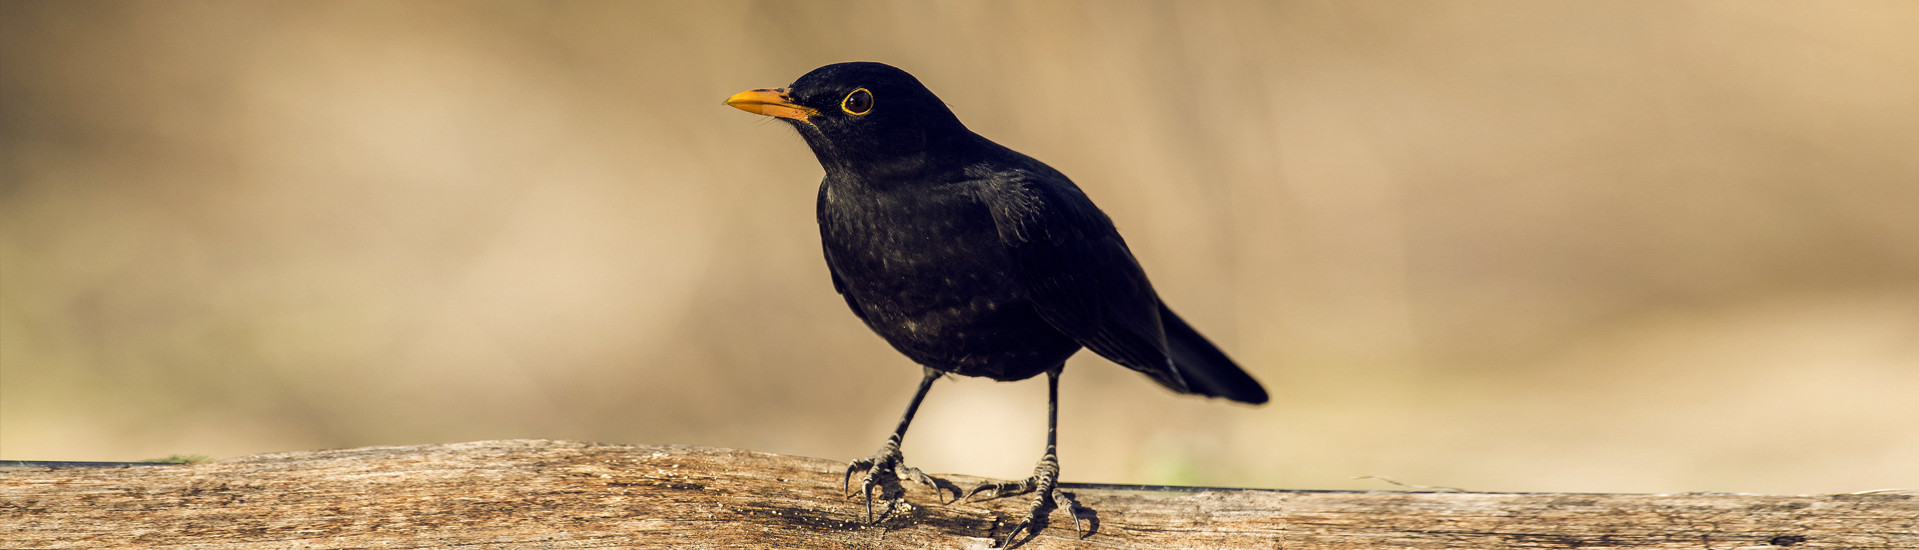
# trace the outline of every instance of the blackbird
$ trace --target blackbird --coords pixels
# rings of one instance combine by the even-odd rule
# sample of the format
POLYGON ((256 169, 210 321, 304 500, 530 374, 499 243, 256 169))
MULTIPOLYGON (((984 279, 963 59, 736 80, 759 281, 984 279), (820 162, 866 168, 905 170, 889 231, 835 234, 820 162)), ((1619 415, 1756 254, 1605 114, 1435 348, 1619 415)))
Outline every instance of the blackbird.
POLYGON ((782 120, 798 130, 826 172, 817 197, 817 215, 826 262, 835 289, 864 324, 924 369, 924 374, 895 431, 874 455, 850 463, 842 489, 855 471, 866 470, 861 489, 870 522, 875 488, 891 509, 903 491, 899 479, 904 475, 965 500, 990 489, 995 497, 1035 492, 1032 507, 1001 545, 1010 543, 1024 530, 1035 536, 1051 509, 1062 508, 1073 516, 1077 535, 1081 507, 1059 487, 1056 451, 1057 388, 1064 361, 1083 346, 1174 391, 1258 404, 1268 400, 1264 387, 1162 303, 1112 222, 1071 180, 1051 167, 971 132, 942 101, 906 71, 881 63, 855 62, 821 66, 784 88, 749 90, 726 99, 725 105, 782 120), (1012 381, 1048 375, 1047 447, 1032 476, 1021 481, 984 484, 961 496, 958 487, 905 466, 899 445, 930 385, 944 373, 1012 381))

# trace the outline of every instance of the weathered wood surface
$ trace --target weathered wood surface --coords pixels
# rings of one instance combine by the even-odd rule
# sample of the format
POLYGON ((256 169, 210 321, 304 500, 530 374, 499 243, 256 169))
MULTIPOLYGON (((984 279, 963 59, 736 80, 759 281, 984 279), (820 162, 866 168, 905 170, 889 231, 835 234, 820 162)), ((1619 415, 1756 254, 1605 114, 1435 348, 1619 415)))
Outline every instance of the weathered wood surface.
MULTIPOLYGON (((0 548, 988 548, 1027 503, 1027 497, 942 505, 924 486, 908 486, 908 504, 879 525, 864 524, 862 504, 839 493, 842 462, 711 448, 628 446, 555 441, 494 441, 472 443, 285 453, 178 466, 0 470, 0 548)), ((1125 491, 1079 488, 1079 501, 1096 510, 1097 532, 1075 541, 1068 520, 1055 514, 1052 525, 1019 547, 1345 549, 1368 548, 1711 548, 1919 548, 1919 497, 1909 493, 1802 496, 1723 494, 1520 494, 1379 492, 1203 491, 1125 491)), ((978 479, 951 475, 952 480, 966 486, 978 479)))

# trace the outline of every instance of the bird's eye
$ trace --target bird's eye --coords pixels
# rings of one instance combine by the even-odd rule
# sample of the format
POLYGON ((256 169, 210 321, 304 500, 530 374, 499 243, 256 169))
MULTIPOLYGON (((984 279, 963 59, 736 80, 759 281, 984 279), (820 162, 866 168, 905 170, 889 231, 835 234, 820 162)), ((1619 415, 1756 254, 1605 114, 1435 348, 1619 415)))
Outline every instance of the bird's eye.
POLYGON ((863 115, 868 113, 872 109, 873 103, 873 98, 871 93, 865 88, 860 88, 847 95, 842 101, 841 106, 846 113, 854 115, 863 115))

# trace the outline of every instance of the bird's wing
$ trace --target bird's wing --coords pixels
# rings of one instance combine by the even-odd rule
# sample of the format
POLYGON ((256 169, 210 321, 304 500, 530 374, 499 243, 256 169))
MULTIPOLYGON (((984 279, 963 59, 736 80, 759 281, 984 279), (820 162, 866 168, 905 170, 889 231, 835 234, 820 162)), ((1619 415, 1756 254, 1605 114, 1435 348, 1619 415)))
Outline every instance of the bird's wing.
POLYGON ((1015 265, 1015 276, 1024 284, 1037 311, 1050 325, 1102 356, 1149 376, 1177 392, 1195 393, 1170 359, 1158 299, 1147 278, 1110 221, 1078 188, 1060 176, 1019 171, 1000 175, 982 187, 983 201, 989 205, 1000 237, 1015 265))
POLYGON ((829 259, 829 272, 835 291, 841 295, 856 317, 857 317, 863 322, 867 321, 866 313, 863 308, 853 295, 845 290, 845 286, 836 270, 831 267, 832 263, 829 259))

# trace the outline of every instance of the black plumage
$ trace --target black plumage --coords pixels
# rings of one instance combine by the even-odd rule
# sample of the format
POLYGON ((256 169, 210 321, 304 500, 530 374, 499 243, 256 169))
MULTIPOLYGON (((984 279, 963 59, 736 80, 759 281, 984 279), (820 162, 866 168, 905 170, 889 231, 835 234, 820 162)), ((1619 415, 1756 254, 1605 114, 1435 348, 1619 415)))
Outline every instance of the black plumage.
MULTIPOLYGON (((727 105, 788 121, 804 138, 826 171, 816 206, 822 242, 833 285, 858 317, 902 353, 928 370, 894 437, 873 457, 856 462, 848 470, 870 469, 861 489, 869 501, 876 486, 888 500, 899 495, 898 476, 901 471, 924 482, 940 483, 902 465, 897 446, 929 385, 941 372, 1011 381, 1049 374, 1049 411, 1056 411, 1057 378, 1064 361, 1082 346, 1177 391, 1257 404, 1268 400, 1263 387, 1162 303, 1110 219, 1066 176, 1038 161, 970 132, 943 102, 907 72, 880 63, 841 63, 815 69, 784 89, 753 90, 732 96, 727 105)), ((1057 463, 1053 453, 1055 414, 1049 414, 1048 450, 1032 479, 981 487, 999 494, 1038 491, 1033 512, 1008 535, 1008 540, 1042 520, 1053 503, 1077 511, 1069 496, 1056 490, 1057 463)))

